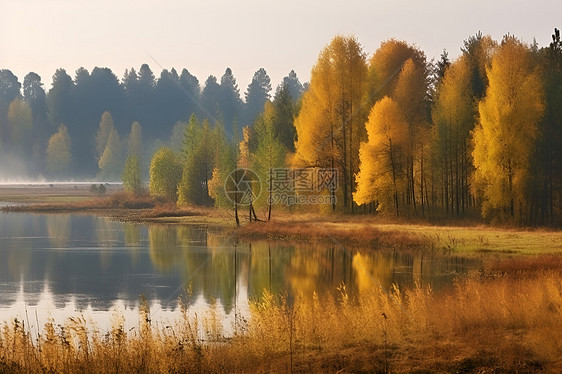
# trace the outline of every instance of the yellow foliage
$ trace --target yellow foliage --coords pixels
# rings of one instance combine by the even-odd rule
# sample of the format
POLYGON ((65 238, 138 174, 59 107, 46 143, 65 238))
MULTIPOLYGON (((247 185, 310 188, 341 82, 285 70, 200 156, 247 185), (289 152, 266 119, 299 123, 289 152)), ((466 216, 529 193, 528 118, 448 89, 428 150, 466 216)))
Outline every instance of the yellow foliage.
POLYGON ((370 72, 371 90, 373 94, 378 93, 375 96, 379 98, 385 95, 392 96, 396 86, 400 72, 403 71, 404 64, 411 59, 415 66, 420 67, 424 66, 426 62, 425 55, 418 49, 410 45, 403 41, 399 41, 394 39, 390 39, 382 43, 371 59, 369 67, 370 72))
POLYGON ((52 173, 64 172, 69 167, 71 160, 71 140, 67 128, 62 123, 59 127, 58 132, 52 135, 48 141, 47 152, 47 170, 52 173))
POLYGON ((249 144, 251 136, 251 130, 249 126, 245 126, 242 130, 243 130, 243 140, 239 144, 239 153, 238 168, 249 168, 251 163, 251 152, 250 154, 249 144))
POLYGON ((473 176, 475 192, 483 198, 483 215, 490 216, 495 212, 504 216, 508 215, 515 216, 516 210, 521 218, 525 212, 530 178, 530 163, 538 135, 538 123, 544 111, 544 96, 540 73, 535 65, 534 60, 528 47, 514 37, 506 37, 487 70, 489 85, 485 97, 479 104, 479 123, 474 132, 474 149, 473 154, 476 170, 473 176))
MULTIPOLYGON (((297 167, 311 167, 338 168, 342 176, 354 171, 358 163, 359 143, 365 136, 364 124, 365 115, 361 102, 365 94, 367 86, 367 70, 366 57, 358 41, 353 37, 336 36, 322 51, 311 73, 311 79, 309 88, 303 97, 301 110, 295 122, 298 140, 295 146, 296 152, 293 161, 297 167)), ((347 191, 351 191, 353 184, 349 177, 347 191)))
POLYGON ((357 176, 357 190, 354 196, 355 202, 360 205, 378 200, 380 209, 384 209, 394 204, 397 211, 397 194, 403 191, 405 182, 404 159, 404 153, 407 148, 409 133, 408 125, 396 102, 389 97, 385 97, 372 108, 366 127, 368 135, 368 142, 360 144, 360 170, 357 176))

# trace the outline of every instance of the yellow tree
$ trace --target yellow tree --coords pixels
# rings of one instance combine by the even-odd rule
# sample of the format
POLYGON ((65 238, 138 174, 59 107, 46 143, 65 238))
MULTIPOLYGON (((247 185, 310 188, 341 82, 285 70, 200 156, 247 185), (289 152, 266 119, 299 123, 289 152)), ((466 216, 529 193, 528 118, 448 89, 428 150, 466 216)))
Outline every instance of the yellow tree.
POLYGON ((97 155, 98 159, 100 158, 103 153, 105 149, 111 132, 114 128, 114 123, 110 112, 105 111, 102 115, 95 141, 97 155))
POLYGON ((122 155, 122 143, 119 135, 116 129, 112 128, 107 139, 106 145, 98 161, 99 172, 98 177, 102 180, 119 180, 123 165, 122 155))
POLYGON ((398 104, 408 124, 410 137, 409 141, 407 170, 408 184, 407 201, 413 205, 415 212, 416 208, 415 163, 419 159, 419 186, 422 215, 424 214, 424 181, 424 149, 428 139, 425 135, 427 128, 427 109, 428 103, 427 98, 428 86, 426 65, 416 65, 413 59, 409 58, 404 64, 400 73, 394 90, 393 97, 398 104))
POLYGON ((367 73, 366 56, 357 40, 353 37, 346 37, 337 35, 321 52, 317 62, 312 70, 309 89, 304 95, 301 111, 295 121, 298 140, 295 146, 296 152, 294 159, 295 167, 317 167, 338 169, 343 186, 343 206, 353 208, 351 197, 355 187, 354 175, 357 168, 359 143, 365 137, 364 125, 366 113, 362 108, 361 102, 366 93, 367 73))
POLYGON ((163 147, 158 150, 154 155, 151 161, 150 168, 150 175, 149 190, 151 195, 165 198, 176 203, 178 190, 178 185, 181 181, 182 177, 182 165, 181 158, 174 152, 171 149, 163 147))
POLYGON ((400 215, 399 203, 400 197, 406 190, 406 170, 407 152, 409 144, 409 126, 397 103, 387 96, 375 104, 370 113, 366 128, 369 140, 360 144, 360 168, 357 177, 357 190, 354 194, 354 201, 360 205, 378 201, 377 210, 387 210, 393 205, 397 216, 400 215))
POLYGON ((468 195, 468 174, 472 166, 470 158, 470 133, 474 126, 476 105, 473 93, 473 75, 469 61, 466 56, 462 56, 452 64, 445 72, 443 79, 437 89, 432 113, 434 136, 432 147, 434 165, 433 169, 438 172, 441 186, 441 201, 445 205, 447 213, 459 215, 464 212, 469 200, 468 195))
POLYGON ((57 176, 66 171, 70 165, 71 159, 71 138, 65 125, 61 124, 57 132, 50 137, 47 148, 47 170, 52 174, 57 176))
POLYGON ((128 155, 137 155, 140 159, 142 152, 142 128, 139 123, 135 121, 131 126, 130 133, 127 140, 127 145, 128 155))
POLYGON ((405 63, 410 60, 418 67, 426 66, 426 58, 424 53, 415 47, 405 42, 393 39, 382 42, 381 45, 373 55, 369 63, 369 95, 367 99, 369 108, 378 100, 384 96, 392 96, 394 92, 399 76, 403 69, 405 63))
POLYGON ((413 207, 416 213, 416 182, 419 189, 419 196, 423 215, 425 208, 425 195, 426 186, 424 162, 427 157, 426 145, 428 137, 429 109, 429 70, 425 55, 421 50, 405 42, 392 39, 382 43, 370 61, 370 83, 368 100, 374 100, 386 95, 392 98, 398 105, 409 127, 409 139, 407 171, 408 188, 406 192, 406 202, 413 207))
POLYGON ((32 151, 33 127, 33 120, 32 111, 30 105, 19 97, 16 97, 10 104, 8 110, 7 121, 9 126, 10 138, 10 145, 12 149, 18 156, 23 157, 27 154, 32 151))
POLYGON ((485 217, 513 218, 517 215, 520 221, 524 220, 529 208, 527 204, 530 178, 530 163, 538 135, 538 124, 544 112, 544 95, 540 73, 528 46, 512 36, 506 36, 497 53, 493 56, 491 66, 487 69, 488 87, 484 98, 479 105, 479 122, 474 131, 474 149, 473 153, 475 170, 473 177, 476 191, 483 200, 482 212, 485 217))

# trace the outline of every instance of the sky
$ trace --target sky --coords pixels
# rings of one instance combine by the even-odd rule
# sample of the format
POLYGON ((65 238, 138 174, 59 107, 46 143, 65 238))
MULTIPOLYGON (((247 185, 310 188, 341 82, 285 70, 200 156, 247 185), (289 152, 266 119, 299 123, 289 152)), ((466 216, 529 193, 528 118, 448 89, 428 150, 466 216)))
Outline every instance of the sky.
POLYGON ((311 70, 321 50, 337 34, 356 36, 370 57, 383 40, 394 38, 414 43, 427 54, 428 59, 438 59, 444 48, 452 59, 459 55, 463 40, 480 31, 499 41, 508 32, 531 44, 535 36, 540 47, 549 44, 554 27, 562 28, 562 2, 558 0, 519 1, 515 0, 423 0, 380 1, 358 0, 191 0, 187 1, 157 0, 0 0, 0 68, 10 69, 23 83, 23 78, 30 70, 39 73, 48 91, 55 69, 63 67, 73 78, 75 70, 82 66, 91 71, 94 66, 110 68, 121 79, 125 69, 148 63, 157 77, 163 68, 187 69, 198 78, 201 84, 212 74, 220 78, 228 66, 232 69, 243 95, 255 71, 262 67, 269 73, 274 88, 293 68, 303 83, 309 80, 311 70))

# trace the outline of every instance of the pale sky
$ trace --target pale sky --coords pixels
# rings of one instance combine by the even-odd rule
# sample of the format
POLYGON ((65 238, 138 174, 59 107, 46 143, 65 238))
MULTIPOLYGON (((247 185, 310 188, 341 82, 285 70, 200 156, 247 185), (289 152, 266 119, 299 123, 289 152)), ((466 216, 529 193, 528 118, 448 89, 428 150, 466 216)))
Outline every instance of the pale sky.
POLYGON ((187 69, 199 78, 201 85, 211 73, 219 78, 229 66, 237 79, 242 95, 256 70, 263 66, 271 76, 273 89, 292 68, 296 71, 302 82, 307 81, 319 52, 336 34, 355 35, 370 57, 382 41, 392 37, 414 43, 426 52, 428 59, 438 59, 444 47, 452 58, 458 56, 463 40, 481 30, 498 41, 508 32, 531 44, 535 36, 540 46, 548 44, 554 27, 562 28, 562 2, 558 0, 538 1, 497 0, 447 1, 425 0, 378 1, 358 0, 283 0, 206 0, 186 1, 158 0, 0 0, 0 68, 9 68, 21 81, 30 70, 39 73, 48 91, 54 71, 61 66, 74 78, 76 69, 82 66, 91 71, 94 66, 110 67, 120 80, 126 68, 139 68, 142 63, 149 63, 157 78, 162 68, 187 69))

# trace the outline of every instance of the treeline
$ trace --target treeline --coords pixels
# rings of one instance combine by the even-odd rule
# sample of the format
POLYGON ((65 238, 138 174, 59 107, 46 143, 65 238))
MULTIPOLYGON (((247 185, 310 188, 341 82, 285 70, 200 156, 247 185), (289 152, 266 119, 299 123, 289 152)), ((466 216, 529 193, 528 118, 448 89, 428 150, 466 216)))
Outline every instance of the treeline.
MULTIPOLYGON (((187 72, 163 71, 157 81, 146 64, 137 72, 131 69, 120 82, 108 69, 78 70, 74 81, 62 70, 57 70, 50 93, 44 94, 39 77, 31 73, 24 79, 23 96, 16 78, 6 70, 0 71, 1 150, 25 160, 33 159, 35 168, 53 174, 91 173, 108 180, 122 177, 127 189, 139 191, 150 157, 150 193, 184 204, 234 207, 227 190, 232 171, 240 167, 253 170, 262 182, 262 191, 274 185, 270 171, 281 168, 316 171, 337 170, 337 188, 314 190, 315 194, 333 198, 313 209, 346 213, 386 212, 401 217, 445 218, 482 216, 486 219, 528 225, 560 225, 562 214, 562 45, 557 28, 548 46, 528 45, 508 34, 499 42, 479 33, 462 42, 460 57, 451 62, 445 50, 438 62, 428 61, 424 52, 407 42, 389 39, 369 56, 355 37, 336 36, 321 52, 311 72, 310 84, 304 87, 292 71, 270 97, 271 83, 264 69, 257 70, 242 102, 233 74, 228 68, 219 82, 211 75, 201 91, 197 79, 187 72)), ((247 215, 252 219, 268 219, 272 214, 267 192, 251 199, 247 215)))
MULTIPOLYGON (((338 171, 338 188, 319 192, 335 198, 336 203, 317 209, 354 213, 386 212, 397 216, 429 218, 475 217, 481 214, 486 220, 527 225, 559 225, 562 221, 562 46, 557 29, 549 46, 528 45, 510 34, 498 42, 480 33, 465 40, 461 48, 462 54, 452 62, 445 51, 438 62, 428 61, 423 51, 411 44, 393 39, 386 41, 369 58, 355 37, 336 36, 322 51, 312 71, 310 84, 300 101, 282 100, 280 93, 272 103, 266 101, 263 113, 249 126, 244 128, 242 139, 227 139, 222 128, 193 119, 186 131, 182 157, 178 156, 176 178, 169 190, 180 203, 224 205, 225 176, 238 166, 258 171, 264 189, 271 182, 270 169, 278 167, 289 167, 307 170, 334 169, 338 171)), ((268 206, 262 194, 255 206, 268 206)), ((250 207, 248 217, 258 218, 250 207)))
MULTIPOLYGON (((174 69, 161 71, 160 77, 156 78, 148 65, 144 64, 137 70, 126 70, 121 80, 109 69, 96 67, 90 72, 83 68, 78 69, 73 79, 64 69, 58 69, 53 76, 52 86, 46 93, 40 76, 35 73, 30 73, 24 77, 23 85, 11 71, 6 69, 0 70, 0 154, 3 159, 0 178, 18 177, 75 178, 90 178, 98 176, 102 178, 119 179, 128 150, 125 138, 130 136, 132 123, 137 123, 137 132, 142 126, 142 160, 149 160, 155 150, 164 144, 173 143, 192 114, 213 124, 221 122, 229 139, 241 132, 243 125, 251 124, 263 109, 265 102, 271 100, 272 88, 269 76, 263 68, 256 71, 242 98, 235 77, 228 67, 220 79, 210 75, 203 84, 185 68, 179 73, 174 69), (118 154, 113 155, 116 162, 100 160, 107 145, 118 154)), ((293 98, 298 99, 305 89, 292 70, 279 86, 286 86, 293 98)), ((112 159, 107 151, 105 159, 112 159)))
POLYGON ((297 140, 293 164, 303 167, 337 167, 341 172, 340 209, 353 212, 359 204, 368 210, 387 211, 399 216, 442 217, 463 217, 477 210, 487 219, 527 224, 560 224, 562 175, 562 48, 559 31, 555 30, 550 46, 527 45, 509 34, 499 43, 480 33, 467 39, 462 46, 462 56, 450 62, 445 51, 437 63, 428 62, 424 53, 415 46, 396 40, 388 40, 368 59, 355 38, 336 37, 322 52, 313 70, 309 90, 304 94, 301 112, 296 120, 297 140))

